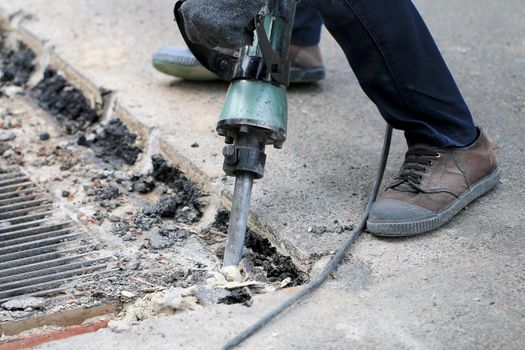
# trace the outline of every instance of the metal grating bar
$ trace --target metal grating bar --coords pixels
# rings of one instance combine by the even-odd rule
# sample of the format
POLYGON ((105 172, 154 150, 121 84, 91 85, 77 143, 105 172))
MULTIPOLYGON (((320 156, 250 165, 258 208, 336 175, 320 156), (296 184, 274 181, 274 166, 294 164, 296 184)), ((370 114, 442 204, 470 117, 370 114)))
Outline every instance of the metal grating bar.
POLYGON ((53 207, 50 199, 19 169, 3 169, 0 165, 0 304, 14 297, 26 295, 35 295, 44 296, 71 288, 68 284, 86 277, 106 272, 109 257, 102 257, 95 251, 96 245, 81 240, 82 235, 74 223, 53 217, 53 207))
POLYGON ((56 252, 55 258, 47 259, 36 262, 13 267, 7 268, 2 269, 2 277, 0 277, 1 282, 5 277, 10 276, 17 275, 32 271, 36 271, 41 269, 63 265, 67 263, 89 255, 92 253, 87 253, 68 256, 63 256, 62 252, 56 252))
POLYGON ((38 189, 34 188, 27 188, 22 190, 16 191, 16 190, 9 192, 5 192, 0 194, 0 199, 4 199, 26 195, 36 193, 34 192, 38 189))
MULTIPOLYGON (((89 285, 90 282, 82 282, 77 280, 83 279, 85 280, 88 278, 102 276, 102 275, 114 273, 119 271, 119 269, 111 269, 99 270, 93 273, 80 276, 79 278, 66 279, 60 282, 62 286, 54 288, 46 288, 40 291, 27 293, 24 293, 24 296, 49 296, 47 295, 63 292, 72 288, 73 288, 73 281, 74 283, 74 287, 78 287, 82 286, 89 285)), ((0 299, 0 304, 10 299, 11 298, 0 299)), ((105 278, 103 279, 99 279, 99 281, 108 281, 110 278, 105 278)))
POLYGON ((14 245, 11 245, 6 247, 0 248, 0 256, 5 254, 12 253, 26 249, 30 249, 34 248, 43 247, 53 244, 74 239, 80 234, 74 233, 72 234, 55 237, 51 237, 33 241, 28 242, 14 245))
POLYGON ((70 252, 80 251, 84 249, 91 249, 95 246, 93 244, 85 246, 75 246, 71 247, 71 242, 66 241, 50 245, 7 254, 0 256, 0 270, 22 265, 29 264, 48 259, 53 259, 63 254, 70 252), (65 248, 66 245, 70 248, 65 248))
POLYGON ((54 213, 51 211, 42 211, 44 212, 39 212, 34 214, 30 214, 17 218, 12 218, 1 220, 0 221, 0 225, 1 227, 5 227, 7 225, 14 225, 27 222, 31 220, 36 220, 43 219, 47 217, 49 217, 54 213))
MULTIPOLYGON (((62 278, 54 280, 44 281, 39 284, 36 280, 34 284, 11 289, 5 290, 0 291, 0 299, 6 299, 25 294, 35 292, 39 290, 44 290, 48 288, 55 288, 68 281, 77 280, 83 277, 96 271, 97 270, 92 269, 91 273, 86 273, 85 269, 80 269, 71 274, 66 275, 62 278)), ((100 270, 107 265, 99 265, 100 270)))
POLYGON ((44 203, 49 201, 50 200, 43 198, 45 199, 28 200, 18 203, 1 206, 0 207, 0 213, 4 213, 32 207, 36 207, 44 203))
POLYGON ((63 271, 35 277, 29 278, 25 280, 20 280, 8 283, 2 284, 0 288, 0 298, 6 297, 6 294, 11 293, 11 291, 26 287, 30 287, 39 284, 50 282, 57 280, 61 280, 77 276, 103 268, 107 265, 103 264, 98 265, 83 267, 78 268, 67 271, 63 271))
MULTIPOLYGON (((107 258, 99 258, 97 259, 90 259, 80 260, 75 262, 58 264, 55 266, 51 266, 38 270, 26 272, 20 274, 8 276, 0 278, 0 290, 7 286, 10 284, 23 284, 30 283, 34 279, 42 280, 43 279, 52 279, 53 276, 62 276, 62 274, 66 274, 73 273, 79 269, 87 270, 97 263, 107 260, 107 258)), ((99 266, 105 266, 104 264, 99 266)))
POLYGON ((0 193, 8 193, 14 191, 30 188, 36 188, 34 184, 31 182, 25 182, 23 183, 18 184, 2 187, 0 189, 0 193))
POLYGON ((0 234, 3 233, 12 232, 18 230, 24 229, 25 228, 36 227, 49 221, 49 219, 39 218, 37 220, 33 220, 29 218, 25 217, 28 219, 23 221, 25 222, 14 224, 6 225, 4 226, 1 222, 0 225, 0 234))
POLYGON ((68 235, 71 230, 70 228, 65 228, 67 229, 54 230, 47 232, 40 233, 25 237, 21 237, 8 239, 4 239, 0 240, 0 248, 9 247, 14 245, 18 245, 29 242, 34 242, 35 240, 40 241, 47 239, 54 238, 59 238, 68 235))
MULTIPOLYGON (((65 223, 57 224, 45 226, 41 226, 31 227, 19 230, 1 233, 0 234, 0 247, 2 241, 8 240, 14 238, 19 238, 38 234, 52 231, 61 230, 71 225, 67 222, 65 223)), ((46 223, 47 221, 42 222, 46 223)))
POLYGON ((52 205, 48 205, 31 207, 13 211, 5 213, 0 213, 0 220, 17 218, 24 217, 27 215, 36 211, 48 210, 52 208, 52 205))
POLYGON ((4 173, 0 174, 0 180, 8 179, 10 178, 26 176, 26 175, 20 172, 16 172, 16 169, 14 172, 4 173))
POLYGON ((38 198, 36 197, 42 196, 42 193, 38 193, 32 192, 34 193, 30 193, 23 195, 15 196, 8 198, 4 199, 0 199, 0 206, 9 205, 7 204, 12 204, 29 201, 30 200, 34 200, 38 198))
POLYGON ((0 180, 0 188, 15 184, 17 184, 30 181, 28 180, 30 179, 26 176, 23 176, 19 177, 14 177, 2 180, 0 180))
POLYGON ((0 264, 13 264, 19 260, 27 258, 35 257, 39 255, 54 252, 60 247, 65 245, 69 243, 68 241, 63 241, 65 242, 60 242, 56 244, 52 244, 45 246, 22 250, 15 252, 11 253, 7 253, 0 255, 0 264))

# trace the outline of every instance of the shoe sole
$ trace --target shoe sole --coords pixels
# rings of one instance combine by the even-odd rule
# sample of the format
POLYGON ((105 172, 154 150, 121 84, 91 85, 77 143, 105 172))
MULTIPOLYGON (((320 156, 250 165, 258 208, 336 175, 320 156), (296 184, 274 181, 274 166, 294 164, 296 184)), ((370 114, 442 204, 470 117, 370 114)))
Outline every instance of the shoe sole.
POLYGON ((367 229, 372 235, 383 237, 402 237, 411 236, 427 232, 437 228, 452 219, 456 214, 473 201, 481 196, 496 186, 500 178, 501 170, 498 168, 489 175, 475 183, 470 189, 464 193, 455 201, 438 213, 431 217, 420 220, 397 222, 386 222, 376 223, 367 221, 367 229))
POLYGON ((316 68, 304 68, 290 67, 290 84, 301 84, 313 83, 318 82, 326 78, 326 72, 324 67, 316 68))
MULTIPOLYGON (((189 55, 185 56, 181 54, 174 55, 170 54, 158 53, 154 55, 152 62, 155 69, 165 74, 190 81, 208 81, 221 80, 218 76, 204 68, 194 57, 189 55)), ((291 67, 290 72, 290 83, 295 84, 301 84, 314 83, 326 78, 326 73, 324 68, 299 68, 291 67)))
POLYGON ((190 81, 211 81, 220 80, 218 76, 209 71, 205 68, 193 57, 188 57, 163 54, 155 54, 152 62, 155 69, 165 74, 190 81))

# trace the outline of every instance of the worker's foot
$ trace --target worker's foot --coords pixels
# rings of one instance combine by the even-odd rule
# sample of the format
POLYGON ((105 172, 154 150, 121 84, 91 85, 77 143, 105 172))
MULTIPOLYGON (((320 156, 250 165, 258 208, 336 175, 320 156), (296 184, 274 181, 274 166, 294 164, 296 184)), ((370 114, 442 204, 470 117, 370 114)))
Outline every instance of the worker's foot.
MULTIPOLYGON (((163 47, 156 52, 153 56, 153 66, 160 72, 182 79, 196 81, 210 81, 219 79, 215 74, 209 71, 199 63, 187 47, 177 46, 172 47, 163 47)), ((291 45, 289 51, 291 65, 290 74, 290 83, 310 83, 319 81, 325 78, 325 70, 322 60, 320 50, 318 46, 297 46, 291 45)))
POLYGON ((153 66, 159 71, 168 75, 186 80, 197 81, 208 81, 219 80, 219 77, 202 66, 187 47, 181 46, 177 46, 173 47, 161 47, 153 56, 153 66))
POLYGON ((290 83, 313 83, 324 79, 326 74, 321 54, 320 48, 318 45, 312 46, 304 46, 290 45, 289 51, 290 71, 290 83))
POLYGON ((394 180, 387 188, 381 197, 373 204, 367 224, 368 231, 377 236, 407 236, 419 234, 436 228, 447 222, 468 204, 488 191, 498 183, 501 172, 497 166, 493 146, 480 129, 479 135, 472 145, 462 148, 440 149, 429 145, 419 144, 409 148, 400 171, 394 180))

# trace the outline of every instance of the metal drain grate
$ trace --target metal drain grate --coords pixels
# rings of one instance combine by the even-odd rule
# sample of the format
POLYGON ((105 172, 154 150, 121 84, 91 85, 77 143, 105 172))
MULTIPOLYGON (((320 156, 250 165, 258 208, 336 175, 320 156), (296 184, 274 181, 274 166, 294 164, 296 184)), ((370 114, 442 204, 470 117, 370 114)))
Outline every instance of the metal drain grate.
POLYGON ((26 175, 19 171, 0 168, 0 304, 12 298, 23 296, 45 296, 68 288, 71 283, 95 273, 100 273, 106 270, 108 258, 100 257, 95 250, 95 245, 86 241, 79 229, 74 223, 61 220, 55 216, 50 198, 38 188, 26 175))

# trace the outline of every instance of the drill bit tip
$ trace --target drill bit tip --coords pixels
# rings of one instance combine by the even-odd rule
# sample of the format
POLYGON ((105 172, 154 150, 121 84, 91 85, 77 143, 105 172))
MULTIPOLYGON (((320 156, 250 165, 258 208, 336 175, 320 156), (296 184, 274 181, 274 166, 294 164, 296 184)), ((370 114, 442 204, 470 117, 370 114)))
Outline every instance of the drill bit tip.
POLYGON ((225 249, 223 266, 236 266, 241 262, 245 238, 248 218, 254 176, 249 173, 243 173, 236 176, 236 178, 228 231, 227 240, 225 249))

